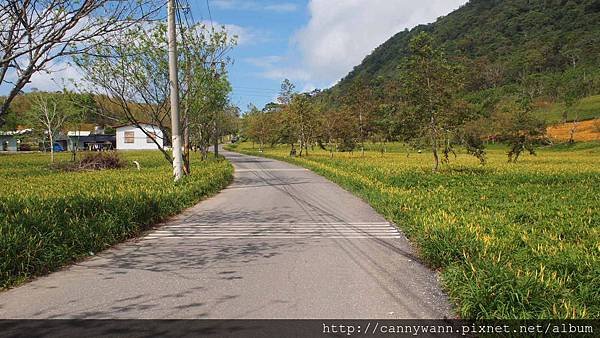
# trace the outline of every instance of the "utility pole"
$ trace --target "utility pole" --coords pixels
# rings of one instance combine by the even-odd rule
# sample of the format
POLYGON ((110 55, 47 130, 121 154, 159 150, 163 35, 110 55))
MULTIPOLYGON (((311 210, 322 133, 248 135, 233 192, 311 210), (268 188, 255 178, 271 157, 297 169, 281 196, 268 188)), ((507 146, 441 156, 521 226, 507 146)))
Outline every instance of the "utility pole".
POLYGON ((213 124, 214 132, 214 153, 215 157, 218 157, 219 151, 218 153, 219 139, 219 134, 217 118, 217 114, 215 111, 214 126, 213 124))
POLYGON ((173 170, 174 180, 177 181, 181 178, 183 173, 182 166, 182 156, 179 114, 179 97, 177 59, 178 58, 177 49, 175 13, 175 0, 168 0, 168 42, 170 91, 171 118, 172 136, 173 162, 173 170))
MULTIPOLYGON (((219 143, 219 139, 218 118, 218 113, 215 109, 214 114, 213 120, 214 119, 213 123, 214 137, 214 154, 215 158, 217 158, 219 153, 218 151, 219 143)), ((214 79, 218 81, 219 79, 220 81, 220 75, 216 67, 214 61, 211 66, 212 71, 214 75, 214 79)))

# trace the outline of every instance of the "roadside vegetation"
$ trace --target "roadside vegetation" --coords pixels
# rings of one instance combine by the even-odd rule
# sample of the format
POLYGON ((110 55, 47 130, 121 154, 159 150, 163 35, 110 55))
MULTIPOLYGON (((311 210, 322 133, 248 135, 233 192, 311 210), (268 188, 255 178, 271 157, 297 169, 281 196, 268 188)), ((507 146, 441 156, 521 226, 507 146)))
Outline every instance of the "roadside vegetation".
MULTIPOLYGON (((117 243, 136 236, 163 219, 193 205, 207 196, 215 193, 227 185, 232 179, 233 167, 226 161, 221 159, 199 160, 196 155, 193 160, 194 171, 183 180, 174 185, 169 163, 163 160, 160 151, 139 151, 120 154, 126 168, 115 170, 87 170, 90 156, 84 156, 81 162, 83 166, 77 171, 67 172, 48 165, 48 155, 40 153, 36 154, 0 155, 0 180, 4 183, 0 195, 0 289, 13 286, 30 278, 53 271, 69 263, 101 251, 117 243), (137 169, 132 161, 137 161, 142 169, 137 169)), ((57 159, 69 165, 70 154, 57 154, 57 159)))
POLYGON ((289 147, 265 147, 262 153, 250 143, 241 143, 235 151, 280 159, 306 167, 328 178, 366 200, 378 211, 404 231, 417 248, 421 257, 434 269, 440 269, 444 286, 462 318, 518 318, 523 319, 546 318, 600 318, 600 211, 597 206, 600 193, 600 143, 583 143, 538 149, 537 156, 523 155, 518 163, 506 163, 506 145, 489 146, 487 156, 488 165, 480 166, 477 159, 462 154, 449 165, 443 165, 438 174, 430 174, 429 153, 407 152, 408 148, 396 143, 389 146, 393 151, 381 155, 377 145, 369 144, 363 158, 360 153, 336 153, 332 159, 328 152, 316 149, 302 158, 289 156, 289 147))

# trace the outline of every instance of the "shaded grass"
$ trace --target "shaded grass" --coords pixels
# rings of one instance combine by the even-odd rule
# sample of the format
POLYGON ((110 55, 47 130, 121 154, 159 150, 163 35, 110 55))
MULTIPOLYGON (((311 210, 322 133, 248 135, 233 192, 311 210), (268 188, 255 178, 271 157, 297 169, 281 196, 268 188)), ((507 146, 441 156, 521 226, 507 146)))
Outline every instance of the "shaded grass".
POLYGON ((478 166, 476 159, 462 155, 438 174, 430 174, 431 154, 390 153, 383 155, 369 151, 364 159, 358 154, 336 154, 332 160, 325 152, 314 150, 309 157, 289 158, 287 148, 266 149, 262 154, 253 151, 248 144, 239 145, 237 151, 285 160, 308 168, 328 178, 365 199, 377 210, 399 226, 416 245, 421 256, 434 268, 442 271, 443 283, 460 316, 466 318, 600 318, 600 209, 597 204, 600 193, 600 146, 596 143, 541 149, 537 157, 526 156, 517 164, 506 164, 506 150, 495 146, 489 152, 489 164, 485 167, 478 166))
MULTIPOLYGON (((44 154, 0 155, 0 180, 4 183, 0 191, 0 288, 10 287, 32 277, 55 270, 68 263, 107 248, 114 244, 135 236, 163 218, 174 214, 225 187, 232 179, 233 167, 225 160, 213 160, 205 162, 195 161, 192 165, 192 175, 174 185, 172 181, 170 166, 157 151, 123 152, 124 159, 131 164, 133 160, 139 161, 143 170, 139 171, 132 166, 126 169, 88 172, 61 172, 49 169, 49 156, 44 154)), ((59 158, 65 160, 69 155, 61 154, 59 158)))

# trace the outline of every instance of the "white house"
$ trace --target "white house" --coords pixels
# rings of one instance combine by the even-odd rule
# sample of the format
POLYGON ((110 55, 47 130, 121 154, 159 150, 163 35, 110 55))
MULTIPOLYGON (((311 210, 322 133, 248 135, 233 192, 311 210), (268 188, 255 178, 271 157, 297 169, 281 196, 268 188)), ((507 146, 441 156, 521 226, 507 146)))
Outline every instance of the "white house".
POLYGON ((19 150, 20 139, 18 138, 21 136, 32 132, 32 129, 21 129, 23 130, 9 131, 0 131, 0 151, 10 151, 14 152, 19 150))
POLYGON ((153 138, 157 140, 159 144, 164 145, 164 138, 161 129, 156 125, 145 123, 140 123, 139 127, 133 124, 125 125, 115 126, 116 132, 116 149, 121 150, 154 150, 159 149, 155 142, 154 143, 153 138), (146 132, 142 131, 142 127, 146 132))

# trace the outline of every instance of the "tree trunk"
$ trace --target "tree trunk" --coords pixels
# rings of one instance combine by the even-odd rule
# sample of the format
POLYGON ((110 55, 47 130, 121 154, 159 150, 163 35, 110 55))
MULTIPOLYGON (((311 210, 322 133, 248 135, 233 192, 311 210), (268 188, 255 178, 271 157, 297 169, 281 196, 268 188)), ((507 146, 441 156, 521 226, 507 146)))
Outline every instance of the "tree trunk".
POLYGON ((359 113, 359 125, 360 133, 361 151, 361 156, 364 157, 364 140, 363 129, 362 114, 362 110, 360 110, 359 113))
POLYGON ((431 138, 432 148, 434 159, 434 165, 433 172, 437 172, 439 168, 439 161, 440 163, 438 152, 438 142, 435 127, 435 117, 432 116, 431 121, 431 126, 430 124, 431 130, 431 138))
POLYGON ((330 156, 333 160, 334 155, 333 152, 334 149, 333 148, 334 146, 331 140, 331 138, 328 140, 330 152, 330 156))
POLYGON ((49 131, 50 150, 51 156, 51 162, 54 163, 54 157, 53 140, 53 136, 51 132, 49 131))
POLYGON ((190 175, 191 173, 190 162, 190 142, 189 121, 187 112, 186 110, 186 114, 184 118, 184 150, 183 157, 184 165, 183 169, 185 175, 190 175))
POLYGON ((432 147, 432 149, 434 157, 434 165, 433 172, 437 172, 439 169, 439 157, 437 149, 437 144, 434 144, 432 147))
POLYGON ((216 118, 215 116, 214 127, 214 154, 215 158, 217 158, 219 154, 218 152, 219 140, 219 134, 217 122, 216 118))
POLYGON ((575 120, 572 125, 572 128, 570 130, 570 137, 568 142, 571 144, 573 144, 575 142, 574 137, 578 123, 578 122, 579 121, 575 120))
POLYGON ((308 142, 306 141, 304 142, 305 146, 305 154, 307 157, 309 153, 308 152, 308 142))

